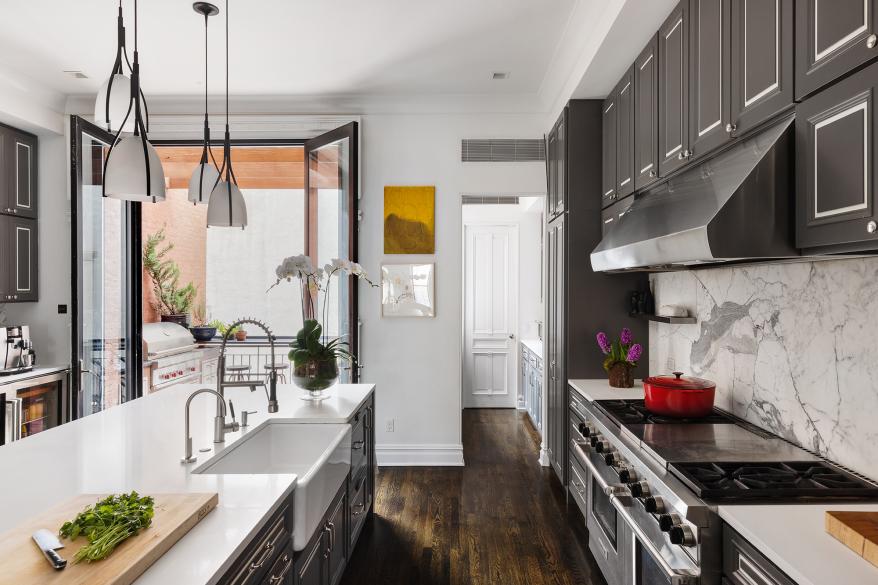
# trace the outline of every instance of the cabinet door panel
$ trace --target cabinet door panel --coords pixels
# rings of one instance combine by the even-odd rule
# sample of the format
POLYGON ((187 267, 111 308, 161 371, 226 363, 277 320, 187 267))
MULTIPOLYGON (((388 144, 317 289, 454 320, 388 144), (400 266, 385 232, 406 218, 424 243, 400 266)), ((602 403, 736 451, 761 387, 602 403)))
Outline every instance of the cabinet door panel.
POLYGON ((304 559, 297 570, 296 579, 296 585, 326 585, 326 573, 325 552, 326 548, 325 539, 325 532, 321 532, 321 537, 316 540, 310 549, 306 549, 304 559))
POLYGON ((657 39, 656 35, 636 59, 634 66, 634 76, 635 106, 634 119, 635 131, 634 144, 635 190, 642 189, 656 180, 658 176, 658 72, 657 39))
POLYGON ((732 122, 734 133, 739 134, 758 125, 793 104, 793 0, 737 0, 732 6, 732 122))
POLYGON ((327 536, 329 540, 329 545, 327 561, 330 585, 336 585, 341 579, 346 565, 348 552, 347 523, 348 503, 346 491, 336 503, 335 507, 327 522, 327 536))
POLYGON ((623 197, 634 192, 634 131, 635 127, 634 110, 634 97, 635 91, 633 65, 619 83, 616 90, 618 109, 618 117, 617 126, 618 130, 617 145, 617 162, 616 183, 617 197, 623 197))
POLYGON ((5 215, 0 215, 0 303, 12 301, 13 287, 14 255, 14 241, 12 236, 13 230, 12 224, 13 218, 5 215))
POLYGON ((11 245, 11 264, 10 293, 14 302, 38 301, 38 237, 36 220, 13 217, 8 222, 11 245))
POLYGON ((567 163, 566 156, 567 152, 566 139, 566 110, 562 112, 560 119, 557 121, 556 165, 556 176, 555 181, 556 185, 555 208, 555 215, 560 214, 564 212, 566 208, 566 189, 567 185, 566 176, 566 167, 567 163))
POLYGON ((554 336, 555 354, 555 373, 551 391, 554 395, 552 400, 550 432, 553 438, 553 457, 552 464, 562 484, 566 484, 565 469, 566 440, 565 436, 566 424, 564 390, 566 384, 565 355, 565 306, 566 292, 565 288, 566 268, 566 242, 565 223, 562 218, 555 226, 556 236, 555 279, 554 283, 555 293, 555 332, 554 336))
POLYGON ((691 0, 690 9, 690 150, 695 157, 700 156, 725 143, 730 137, 727 127, 731 114, 730 67, 731 60, 730 53, 731 45, 730 0, 691 0))
POLYGON ((614 92, 604 101, 602 111, 602 198, 602 206, 606 206, 612 203, 616 196, 617 155, 618 119, 617 97, 614 92))
POLYGON ((796 24, 796 98, 801 99, 858 67, 878 57, 878 45, 869 46, 871 36, 878 32, 877 0, 803 0, 797 5, 796 24))
POLYGON ((878 244, 878 229, 874 205, 875 191, 874 174, 878 159, 874 143, 876 135, 875 94, 878 89, 878 63, 808 99, 797 107, 797 246, 805 248, 818 246, 853 245, 867 249, 878 244))
POLYGON ((11 171, 8 201, 11 212, 18 216, 36 219, 37 215, 37 175, 36 171, 37 159, 37 139, 30 135, 13 132, 10 136, 7 153, 11 160, 11 171))
POLYGON ((660 29, 658 34, 659 56, 659 172, 662 177, 685 164, 689 149, 688 134, 688 0, 684 0, 675 9, 660 29))

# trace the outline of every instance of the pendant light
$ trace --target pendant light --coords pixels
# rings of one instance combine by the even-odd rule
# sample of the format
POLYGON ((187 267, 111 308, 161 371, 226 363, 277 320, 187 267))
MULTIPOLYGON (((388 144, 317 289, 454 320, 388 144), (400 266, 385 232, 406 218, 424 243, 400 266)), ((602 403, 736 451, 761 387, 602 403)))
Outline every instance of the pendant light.
MULTIPOLYGON (((131 100, 131 84, 129 75, 132 69, 127 53, 126 42, 126 33, 124 25, 122 4, 120 0, 118 9, 117 22, 117 46, 115 60, 110 76, 102 85, 96 97, 94 120, 96 124, 104 128, 109 132, 116 132, 120 127, 127 114, 131 100), (125 69, 127 65, 127 75, 125 69)), ((126 132, 132 132, 134 128, 134 119, 129 119, 122 128, 126 132)), ((143 105, 146 110, 146 103, 143 99, 143 105)))
POLYGON ((133 135, 121 138, 122 128, 117 131, 104 163, 103 196, 129 201, 156 202, 165 200, 165 177, 159 157, 153 146, 148 142, 147 129, 144 121, 145 113, 142 108, 142 94, 140 90, 140 78, 138 48, 138 17, 137 0, 135 2, 134 49, 130 88, 131 100, 121 124, 123 129, 133 114, 133 135))
POLYGON ((225 17, 226 24, 226 118, 223 151, 223 163, 209 199, 207 218, 207 226, 226 227, 247 227, 247 212, 245 202, 236 180, 232 167, 229 122, 229 43, 229 13, 227 0, 225 17))
POLYGON ((205 100, 203 149, 199 165, 194 170, 189 183, 188 200, 194 204, 208 204, 211 190, 216 183, 219 176, 215 159, 210 148, 210 135, 208 109, 208 18, 219 13, 219 9, 214 5, 207 2, 194 2, 193 7, 194 11, 204 16, 205 45, 204 96, 205 100))

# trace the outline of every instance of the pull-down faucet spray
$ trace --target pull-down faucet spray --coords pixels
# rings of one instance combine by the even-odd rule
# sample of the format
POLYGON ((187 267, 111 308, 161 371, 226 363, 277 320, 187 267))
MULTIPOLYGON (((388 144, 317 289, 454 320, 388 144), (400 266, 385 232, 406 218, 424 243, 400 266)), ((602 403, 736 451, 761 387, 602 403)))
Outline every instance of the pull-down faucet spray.
POLYGON ((265 388, 268 401, 268 413, 278 413, 277 386, 277 371, 275 367, 275 337, 271 331, 263 322, 250 318, 243 318, 230 325, 223 337, 220 356, 218 362, 217 388, 219 395, 218 400, 224 400, 224 389, 231 387, 249 387, 251 391, 255 391, 257 386, 265 388), (225 352, 227 343, 234 329, 243 324, 252 324, 262 329, 266 333, 270 346, 271 369, 268 376, 269 382, 267 388, 264 381, 239 381, 233 382, 225 380, 225 352))

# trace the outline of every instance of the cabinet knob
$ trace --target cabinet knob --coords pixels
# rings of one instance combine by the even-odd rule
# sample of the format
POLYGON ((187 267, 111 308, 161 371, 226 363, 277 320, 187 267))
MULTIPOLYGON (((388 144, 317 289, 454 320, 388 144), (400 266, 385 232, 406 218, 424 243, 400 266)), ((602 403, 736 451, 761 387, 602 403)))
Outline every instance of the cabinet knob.
POLYGON ((679 160, 683 160, 685 155, 683 151, 682 151, 678 153, 678 155, 677 159, 679 160))
POLYGON ((727 123, 725 127, 725 131, 730 134, 736 131, 736 125, 731 123, 727 123))
POLYGON ((17 209, 13 209, 12 212, 13 214, 17 214, 17 209))
POLYGON ((877 34, 870 34, 867 38, 866 40, 866 44, 867 48, 871 49, 875 47, 878 42, 878 36, 875 35, 877 34))
POLYGON ((866 229, 869 234, 874 234, 877 230, 878 232, 878 224, 875 220, 870 220, 867 224, 866 229))
POLYGON ((653 169, 649 171, 649 177, 653 178, 657 177, 657 173, 656 170, 653 169))

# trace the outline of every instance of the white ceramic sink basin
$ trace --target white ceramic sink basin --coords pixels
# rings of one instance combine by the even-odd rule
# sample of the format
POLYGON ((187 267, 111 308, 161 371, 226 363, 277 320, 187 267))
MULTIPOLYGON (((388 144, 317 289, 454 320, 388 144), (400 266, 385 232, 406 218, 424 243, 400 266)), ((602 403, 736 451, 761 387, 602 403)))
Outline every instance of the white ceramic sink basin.
POLYGON ((309 424, 276 422, 270 421, 266 425, 249 433, 233 445, 192 471, 197 474, 297 474, 297 482, 294 494, 294 514, 293 546, 296 551, 303 549, 326 512, 332 499, 347 477, 351 462, 351 427, 347 424, 309 424))

